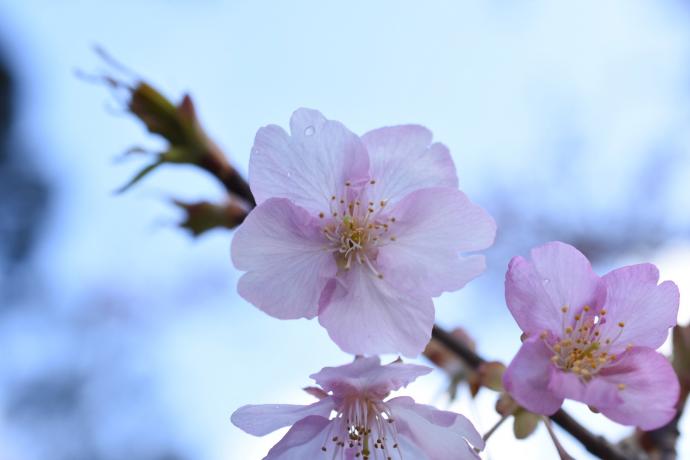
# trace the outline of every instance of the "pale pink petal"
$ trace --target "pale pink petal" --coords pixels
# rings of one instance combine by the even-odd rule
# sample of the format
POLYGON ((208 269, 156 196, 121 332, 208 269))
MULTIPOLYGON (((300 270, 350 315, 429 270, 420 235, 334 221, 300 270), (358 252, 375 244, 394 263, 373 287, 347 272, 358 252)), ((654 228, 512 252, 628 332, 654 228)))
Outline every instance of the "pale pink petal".
POLYGON ((564 399, 553 393, 550 387, 551 374, 556 371, 550 360, 553 354, 546 346, 543 341, 537 338, 533 338, 524 342, 517 354, 509 365, 504 375, 503 382, 506 389, 515 400, 522 406, 532 412, 545 415, 550 415, 556 412, 561 406, 564 399))
POLYGON ((330 302, 336 290, 337 285, 337 281, 334 277, 328 281, 321 294, 318 304, 319 310, 326 307, 330 302))
POLYGON ((314 213, 329 210, 330 196, 335 195, 341 198, 345 189, 345 182, 362 183, 368 179, 369 162, 366 150, 359 138, 338 122, 325 119, 317 110, 299 109, 293 114, 290 122, 291 134, 289 135, 280 127, 272 125, 262 128, 257 133, 249 164, 249 180, 252 191, 259 204, 272 197, 288 198, 298 205, 314 213))
POLYGON ((596 376, 588 382, 584 382, 577 374, 570 372, 563 372, 559 370, 554 370, 551 374, 549 385, 549 390, 555 395, 561 398, 571 399, 582 402, 590 406, 599 410, 621 403, 621 399, 616 388, 596 376))
POLYGON ((390 400, 390 402, 395 400, 397 404, 406 406, 433 423, 440 426, 449 427, 457 433, 462 435, 473 446, 481 450, 485 448, 485 442, 481 435, 470 421, 465 417, 460 414, 454 412, 439 410, 432 406, 415 403, 413 399, 409 397, 398 397, 390 400))
POLYGON ((484 442, 481 436, 468 419, 459 414, 451 412, 438 410, 432 407, 416 404, 410 397, 398 397, 385 402, 393 416, 394 422, 400 435, 408 438, 431 460, 447 460, 452 458, 460 460, 473 459, 480 459, 470 443, 481 450, 484 446, 484 442))
POLYGON ((237 427, 250 434, 257 436, 263 436, 283 427, 292 425, 304 418, 311 415, 317 415, 328 418, 334 406, 332 398, 328 397, 310 405, 285 405, 278 404, 256 405, 251 405, 243 406, 232 414, 231 420, 237 427))
POLYGON ((600 279, 592 270, 591 265, 584 255, 572 246, 559 242, 551 242, 531 250, 531 262, 517 256, 511 260, 505 282, 506 298, 507 304, 513 316, 522 330, 530 334, 539 334, 544 331, 550 331, 557 335, 562 333, 565 318, 565 324, 573 323, 573 318, 586 305, 596 310, 602 289, 600 279), (565 305, 569 308, 565 314, 561 310, 565 305))
POLYGON ((394 391, 406 386, 420 376, 428 374, 433 369, 424 366, 395 362, 382 366, 378 357, 358 358, 352 363, 336 367, 326 367, 319 372, 310 376, 320 386, 327 391, 331 391, 339 395, 346 393, 363 393, 375 395, 382 398, 386 396, 389 392, 394 391))
MULTIPOLYGON (((426 455, 414 442, 405 435, 399 435, 397 441, 401 455, 400 454, 400 459, 403 460, 411 459, 418 460, 433 460, 426 455)), ((358 458, 354 458, 353 460, 361 460, 358 458)), ((398 460, 398 459, 394 457, 394 460, 398 460)))
POLYGON ((312 318, 318 313, 318 302, 327 283, 337 273, 337 266, 331 251, 326 250, 324 240, 317 222, 304 210, 285 199, 269 199, 254 209, 235 233, 232 243, 232 259, 236 267, 247 272, 239 280, 238 291, 241 296, 268 314, 281 319, 312 318))
POLYGON ((430 339, 434 318, 434 307, 430 298, 414 298, 393 287, 385 279, 379 279, 364 265, 355 264, 342 278, 346 291, 343 295, 335 294, 331 303, 319 312, 319 321, 328 331, 331 338, 343 351, 354 354, 369 354, 398 353, 410 357, 416 357, 424 348, 430 339))
POLYGON ((598 377, 616 388, 621 384, 625 387, 621 390, 617 390, 623 403, 606 408, 601 408, 602 413, 616 422, 627 425, 633 425, 645 430, 650 430, 658 428, 669 422, 676 414, 675 406, 678 399, 680 390, 677 376, 668 360, 662 355, 649 348, 643 347, 636 347, 624 353, 616 364, 603 369, 598 377))
POLYGON ((679 290, 673 282, 667 281, 657 285, 659 278, 658 268, 651 264, 639 264, 614 270, 602 278, 607 288, 606 301, 604 307, 607 311, 606 322, 600 326, 601 337, 615 339, 613 352, 619 352, 630 345, 648 347, 655 349, 662 345, 668 336, 668 329, 676 325, 679 305, 679 290), (619 322, 624 323, 624 327, 620 327, 619 322))
POLYGON ((369 357, 358 357, 351 363, 339 366, 322 368, 319 372, 310 375, 310 378, 314 380, 316 384, 320 386, 327 391, 331 391, 340 382, 346 379, 352 379, 357 378, 364 373, 375 372, 382 367, 379 356, 371 356, 369 357))
POLYGON ((444 145, 436 143, 432 144, 432 134, 427 128, 416 125, 403 125, 377 129, 366 133, 362 138, 370 157, 370 173, 375 182, 369 190, 375 202, 386 200, 392 204, 415 190, 433 187, 448 187, 457 188, 458 184, 455 166, 448 150, 444 145))
POLYGON ((263 460, 306 460, 326 458, 332 453, 332 445, 328 439, 331 421, 323 417, 313 415, 305 418, 295 423, 287 433, 269 452, 263 460), (328 449, 324 454, 322 448, 328 449))
POLYGON ((446 291, 453 291, 459 289, 485 269, 484 256, 459 257, 459 251, 474 251, 486 248, 493 243, 496 230, 495 222, 482 208, 474 204, 459 190, 450 188, 428 188, 411 193, 386 213, 390 222, 385 242, 379 246, 377 265, 384 276, 392 285, 417 295, 437 296, 446 291))

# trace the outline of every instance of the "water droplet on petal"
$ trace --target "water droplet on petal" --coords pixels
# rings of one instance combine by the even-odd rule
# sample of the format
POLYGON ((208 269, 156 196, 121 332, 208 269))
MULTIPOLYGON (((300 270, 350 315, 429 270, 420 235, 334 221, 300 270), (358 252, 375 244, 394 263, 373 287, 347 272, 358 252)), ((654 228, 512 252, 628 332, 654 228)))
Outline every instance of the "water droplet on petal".
POLYGON ((550 280, 548 279, 543 279, 543 284, 546 285, 550 283, 550 280))
POLYGON ((315 128, 312 126, 307 126, 304 131, 305 136, 310 136, 314 135, 315 131, 315 128))

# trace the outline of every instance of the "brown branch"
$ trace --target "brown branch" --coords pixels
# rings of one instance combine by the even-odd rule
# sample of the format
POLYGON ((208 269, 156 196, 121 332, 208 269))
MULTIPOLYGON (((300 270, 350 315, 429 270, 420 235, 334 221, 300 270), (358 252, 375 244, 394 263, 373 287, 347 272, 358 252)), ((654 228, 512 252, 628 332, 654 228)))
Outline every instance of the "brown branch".
MULTIPOLYGON (((116 89, 126 89, 131 92, 131 98, 127 105, 128 110, 143 122, 151 133, 163 136, 170 144, 170 150, 160 155, 157 161, 143 169, 124 189, 132 185, 153 169, 165 162, 194 164, 211 174, 222 184, 229 195, 239 197, 247 203, 247 210, 230 202, 226 207, 202 203, 193 204, 177 203, 188 211, 187 221, 181 224, 196 234, 217 227, 231 228, 241 223, 251 209, 257 205, 248 183, 230 163, 220 148, 207 136, 198 119, 194 105, 189 95, 185 95, 179 105, 174 105, 154 88, 145 82, 138 82, 133 86, 106 75, 94 79, 116 89), (206 210, 203 220, 191 214, 206 210)), ((592 434, 563 411, 559 411, 550 418, 577 439, 592 453, 603 459, 625 460, 624 456, 603 438, 592 434)), ((434 326, 432 336, 475 370, 486 360, 438 326, 434 326)), ((652 444, 668 455, 663 459, 675 459, 675 442, 678 437, 677 423, 685 403, 684 398, 676 419, 655 432, 645 433, 652 444)), ((114 68, 127 74, 131 73, 101 49, 96 51, 114 68)))
MULTIPOLYGON (((208 138, 203 136, 205 151, 197 165, 211 174, 221 182, 229 194, 238 196, 245 199, 250 209, 257 205, 248 183, 235 168, 230 165, 222 151, 208 138)), ((550 418, 584 445, 588 451, 604 460, 627 460, 622 454, 602 437, 594 435, 563 411, 560 410, 550 418)), ((477 354, 440 327, 435 325, 431 335, 475 370, 483 363, 487 361, 477 354)), ((193 107, 189 98, 185 98, 182 107, 187 103, 187 110, 193 114, 193 107)))
POLYGON ((609 443, 604 437, 595 435, 580 424, 565 411, 561 409, 550 417, 552 421, 558 425, 581 443, 585 447, 587 451, 604 460, 629 460, 629 458, 618 450, 615 446, 609 443))
POLYGON ((214 145, 210 145, 206 155, 201 157, 199 166, 203 169, 212 174, 224 187, 228 193, 238 196, 246 201, 252 208, 256 206, 255 200, 248 183, 242 176, 227 160, 223 153, 214 145))
POLYGON ((451 334, 440 327, 434 324, 432 331, 432 337, 437 340, 449 350, 459 357, 468 365, 473 369, 478 369, 480 365, 487 361, 460 341, 456 340, 451 334))

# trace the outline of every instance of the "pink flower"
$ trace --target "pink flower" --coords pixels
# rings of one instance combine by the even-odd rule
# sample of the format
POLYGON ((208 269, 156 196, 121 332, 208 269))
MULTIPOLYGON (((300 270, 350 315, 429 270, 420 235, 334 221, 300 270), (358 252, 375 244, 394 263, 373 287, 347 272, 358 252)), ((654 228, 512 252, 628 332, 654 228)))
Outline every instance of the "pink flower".
POLYGON ((506 298, 509 309, 527 338, 505 373, 504 386, 522 406, 533 412, 549 415, 557 411, 565 398, 575 399, 595 408, 613 421, 649 430, 662 426, 671 420, 676 412, 674 407, 679 395, 679 384, 675 372, 665 357, 655 351, 666 339, 669 328, 676 324, 680 293, 673 282, 667 281, 658 285, 659 275, 657 268, 651 264, 627 266, 613 271, 600 278, 593 271, 587 258, 573 247, 559 242, 552 242, 531 250, 531 262, 516 256, 510 263, 506 278, 506 298))
POLYGON ((453 162, 446 147, 432 141, 431 132, 422 126, 410 125, 382 128, 358 137, 338 122, 327 120, 317 110, 299 109, 290 118, 290 136, 280 127, 271 125, 258 130, 249 165, 250 186, 258 204, 238 230, 232 243, 232 258, 236 267, 247 272, 239 279, 238 290, 240 295, 268 314, 281 319, 312 318, 317 316, 332 338, 344 351, 356 354, 402 353, 407 356, 417 356, 429 340, 434 318, 433 296, 459 289, 485 269, 484 257, 480 255, 459 256, 459 252, 478 251, 491 245, 495 235, 495 223, 489 215, 459 191, 453 162))
POLYGON ((309 406, 289 405, 273 405, 243 406, 232 415, 232 422, 247 433, 262 436, 282 427, 292 425, 291 429, 269 452, 263 460, 352 460, 356 459, 419 460, 479 459, 472 446, 483 450, 484 441, 468 419, 457 413, 438 410, 430 406, 417 404, 409 397, 401 397, 385 400, 390 392, 401 388, 431 371, 428 367, 395 362, 382 366, 378 357, 356 359, 353 363, 337 367, 328 367, 311 376, 323 390, 321 400, 309 406))

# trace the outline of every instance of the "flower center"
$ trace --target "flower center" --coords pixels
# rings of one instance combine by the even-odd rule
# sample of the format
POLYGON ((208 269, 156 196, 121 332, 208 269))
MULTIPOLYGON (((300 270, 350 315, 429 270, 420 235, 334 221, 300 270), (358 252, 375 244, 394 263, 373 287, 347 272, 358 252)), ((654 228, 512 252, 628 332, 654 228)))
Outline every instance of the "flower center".
MULTIPOLYGON (((391 216, 384 216, 383 211, 386 205, 386 200, 381 200, 377 203, 366 199, 367 186, 356 189, 352 188, 352 184, 348 180, 345 184, 345 192, 343 197, 331 196, 329 215, 320 212, 319 218, 325 220, 322 230, 329 244, 328 248, 334 252, 339 268, 349 270, 354 263, 365 265, 379 278, 383 278, 383 274, 378 271, 375 266, 376 255, 380 246, 397 240, 391 233, 391 227, 397 220, 391 216)), ((376 185, 376 180, 372 179, 367 185, 376 185)))
POLYGON ((332 460, 350 458, 346 453, 357 459, 367 460, 371 458, 379 459, 381 455, 384 460, 404 460, 398 444, 395 422, 389 409, 382 401, 374 401, 367 399, 353 398, 346 399, 340 407, 328 433, 321 450, 332 460))
MULTIPOLYGON (((618 359, 615 354, 609 353, 612 347, 620 337, 625 326, 623 322, 618 323, 619 333, 613 337, 602 338, 602 325, 606 323, 606 309, 601 309, 597 312, 592 312, 590 307, 586 306, 567 324, 567 314, 569 310, 569 306, 564 306, 560 309, 563 314, 563 332, 560 340, 556 341, 550 340, 547 332, 542 333, 541 337, 554 354, 551 359, 552 363, 563 371, 576 373, 584 382, 588 381, 604 367, 618 359)), ((633 346, 629 343, 628 348, 633 346)))

